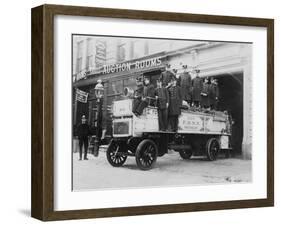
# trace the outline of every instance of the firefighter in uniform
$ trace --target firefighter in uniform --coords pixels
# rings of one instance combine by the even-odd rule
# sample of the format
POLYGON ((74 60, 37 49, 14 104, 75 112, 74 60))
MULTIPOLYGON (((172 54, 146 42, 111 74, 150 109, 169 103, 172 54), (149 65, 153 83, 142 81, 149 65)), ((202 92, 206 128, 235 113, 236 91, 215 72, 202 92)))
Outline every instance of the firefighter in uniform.
POLYGON ((217 105, 219 97, 219 90, 216 79, 212 78, 211 77, 210 92, 210 106, 211 110, 217 110, 217 105))
POLYGON ((196 75, 194 79, 192 81, 192 97, 193 105, 197 107, 199 107, 199 106, 201 99, 201 94, 203 86, 203 82, 201 78, 200 79, 199 74, 200 70, 197 69, 192 72, 197 74, 196 75))
POLYGON ((168 120, 170 128, 172 132, 177 132, 178 126, 178 118, 181 113, 182 98, 180 89, 177 85, 177 82, 175 78, 173 78, 170 85, 168 89, 169 95, 169 101, 168 116, 168 120))
POLYGON ((201 100, 200 104, 202 108, 207 109, 208 109, 210 104, 209 101, 210 87, 208 78, 205 78, 204 81, 202 88, 201 95, 201 100))
POLYGON ((157 88, 155 93, 156 93, 157 106, 158 114, 159 130, 164 131, 166 131, 168 127, 168 115, 169 99, 169 95, 168 90, 164 87, 162 86, 162 82, 161 80, 157 80, 157 88))
POLYGON ((82 148, 84 145, 84 160, 88 160, 87 156, 88 146, 88 136, 90 135, 91 131, 89 126, 86 122, 86 118, 85 115, 83 115, 81 120, 81 124, 78 125, 77 129, 77 133, 79 141, 79 160, 82 160, 82 148))
POLYGON ((136 79, 136 83, 137 87, 135 91, 134 92, 133 106, 132 109, 133 113, 136 113, 137 108, 141 102, 142 100, 144 88, 142 79, 141 77, 137 77, 136 79))
POLYGON ((183 65, 183 73, 180 74, 179 78, 179 82, 178 82, 181 89, 181 91, 182 99, 187 102, 190 107, 191 105, 191 99, 192 101, 191 94, 192 86, 191 81, 191 77, 190 73, 187 70, 187 65, 183 65))
POLYGON ((168 88, 171 83, 172 79, 176 78, 175 77, 175 75, 171 70, 171 65, 167 63, 166 65, 166 69, 165 71, 161 73, 160 78, 160 79, 162 82, 162 86, 166 88, 168 88))
POLYGON ((150 79, 149 77, 145 77, 144 79, 144 83, 143 94, 141 101, 137 107, 136 108, 135 112, 134 112, 136 116, 138 116, 142 115, 143 111, 147 106, 152 105, 154 104, 155 100, 155 90, 154 85, 150 83, 150 79))

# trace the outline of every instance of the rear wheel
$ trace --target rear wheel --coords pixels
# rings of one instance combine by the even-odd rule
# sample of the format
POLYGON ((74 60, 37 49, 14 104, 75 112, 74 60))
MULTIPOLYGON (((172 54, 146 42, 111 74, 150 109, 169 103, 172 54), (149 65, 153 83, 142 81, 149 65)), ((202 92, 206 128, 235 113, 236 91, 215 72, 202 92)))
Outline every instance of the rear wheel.
POLYGON ((217 139, 215 138, 211 138, 207 141, 206 148, 206 152, 208 160, 212 161, 216 160, 220 149, 220 145, 217 139))
POLYGON ((190 159, 192 155, 193 154, 191 149, 186 149, 184 150, 180 150, 179 153, 182 159, 190 159))
POLYGON ((110 164, 115 167, 119 167, 123 165, 125 162, 128 156, 124 155, 124 145, 121 144, 113 140, 112 139, 109 145, 106 153, 107 159, 110 164))
POLYGON ((141 141, 136 150, 135 156, 137 165, 141 170, 148 170, 152 168, 156 161, 158 154, 158 149, 156 145, 153 140, 148 139, 144 139, 146 140, 141 141))

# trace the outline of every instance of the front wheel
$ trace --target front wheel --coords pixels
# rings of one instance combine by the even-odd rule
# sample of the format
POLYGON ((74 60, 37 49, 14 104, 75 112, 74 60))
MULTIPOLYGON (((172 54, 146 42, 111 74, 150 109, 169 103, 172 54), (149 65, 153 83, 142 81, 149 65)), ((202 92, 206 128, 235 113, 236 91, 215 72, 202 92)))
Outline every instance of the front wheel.
POLYGON ((190 159, 192 155, 193 154, 191 149, 186 149, 184 150, 180 150, 179 153, 182 159, 190 159))
POLYGON ((137 166, 142 170, 148 170, 152 168, 156 161, 158 154, 158 149, 156 145, 153 141, 149 139, 144 139, 146 140, 141 141, 139 145, 137 147, 135 155, 137 166))
POLYGON ((220 145, 217 139, 215 138, 210 138, 207 142, 206 147, 206 151, 208 160, 212 161, 216 160, 220 149, 220 145))
POLYGON ((108 162, 113 166, 115 167, 119 167, 123 165, 125 162, 127 158, 128 157, 121 152, 124 152, 124 146, 121 144, 113 140, 112 139, 107 149, 106 155, 107 157, 108 162))

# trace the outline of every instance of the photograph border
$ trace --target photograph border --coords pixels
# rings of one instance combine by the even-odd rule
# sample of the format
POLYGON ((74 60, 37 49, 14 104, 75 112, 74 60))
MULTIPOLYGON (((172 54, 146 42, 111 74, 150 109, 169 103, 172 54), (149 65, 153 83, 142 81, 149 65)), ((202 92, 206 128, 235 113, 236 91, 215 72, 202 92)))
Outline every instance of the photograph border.
POLYGON ((32 57, 32 133, 31 200, 31 216, 44 221, 74 219, 107 217, 122 216, 184 212, 257 207, 274 206, 274 20, 270 19, 194 14, 149 11, 120 9, 85 7, 56 5, 42 5, 32 9, 31 49, 32 57), (57 211, 54 210, 54 112, 54 18, 57 15, 63 15, 96 17, 151 20, 196 23, 249 26, 256 27, 263 27, 267 29, 267 173, 267 198, 232 201, 206 202, 198 203, 186 203, 162 205, 145 206, 114 208, 84 209, 57 211))

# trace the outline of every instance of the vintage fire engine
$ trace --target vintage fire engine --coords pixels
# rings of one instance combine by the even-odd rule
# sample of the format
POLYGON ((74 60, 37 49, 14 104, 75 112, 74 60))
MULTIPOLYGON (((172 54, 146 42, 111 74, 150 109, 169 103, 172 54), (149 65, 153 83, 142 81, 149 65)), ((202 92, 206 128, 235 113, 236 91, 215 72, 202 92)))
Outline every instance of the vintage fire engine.
POLYGON ((138 167, 143 170, 151 169, 154 165, 157 158, 167 153, 169 148, 175 151, 184 159, 188 159, 192 156, 201 155, 206 155, 209 160, 215 160, 220 152, 224 151, 228 156, 231 149, 231 119, 227 112, 216 111, 207 113, 198 111, 186 110, 182 109, 182 113, 179 117, 178 132, 159 131, 157 108, 148 106, 142 115, 138 117, 132 113, 132 109, 133 99, 127 98, 122 100, 114 101, 112 106, 113 120, 113 136, 107 149, 107 159, 110 164, 115 167, 119 167, 124 164, 128 156, 134 156, 138 167))

